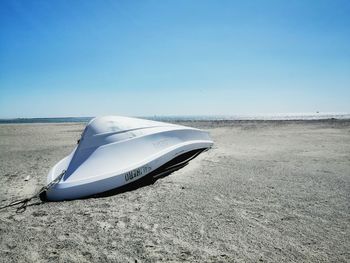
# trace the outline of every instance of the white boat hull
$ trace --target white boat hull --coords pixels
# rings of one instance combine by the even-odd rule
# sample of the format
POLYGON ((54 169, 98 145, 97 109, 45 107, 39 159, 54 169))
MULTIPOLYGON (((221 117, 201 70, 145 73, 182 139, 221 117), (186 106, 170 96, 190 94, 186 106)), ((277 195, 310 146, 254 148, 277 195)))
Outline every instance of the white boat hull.
POLYGON ((192 128, 159 122, 149 121, 123 117, 111 117, 96 118, 88 124, 78 145, 71 154, 60 161, 51 169, 48 175, 48 183, 54 180, 62 171, 67 171, 60 182, 47 191, 46 195, 47 199, 53 201, 68 200, 82 198, 112 190, 134 182, 150 174, 178 157, 190 152, 196 153, 211 147, 213 143, 207 132, 192 128))

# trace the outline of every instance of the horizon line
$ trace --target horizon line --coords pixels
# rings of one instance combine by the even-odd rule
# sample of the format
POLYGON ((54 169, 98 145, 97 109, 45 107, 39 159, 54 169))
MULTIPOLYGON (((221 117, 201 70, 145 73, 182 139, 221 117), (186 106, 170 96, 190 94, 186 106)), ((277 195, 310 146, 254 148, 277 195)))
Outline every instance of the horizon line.
MULTIPOLYGON (((176 120, 183 121, 190 120, 217 121, 224 120, 222 121, 238 120, 236 121, 243 120, 321 120, 334 119, 343 120, 350 119, 350 113, 334 112, 321 112, 303 113, 286 113, 254 114, 246 114, 224 115, 164 115, 142 116, 134 116, 116 115, 121 116, 139 118, 163 121, 170 120, 176 120)), ((0 123, 42 123, 69 122, 85 122, 99 116, 69 116, 67 117, 61 116, 59 117, 28 117, 4 118, 0 118, 0 123)), ((100 115, 103 116, 110 116, 108 115, 100 115)))

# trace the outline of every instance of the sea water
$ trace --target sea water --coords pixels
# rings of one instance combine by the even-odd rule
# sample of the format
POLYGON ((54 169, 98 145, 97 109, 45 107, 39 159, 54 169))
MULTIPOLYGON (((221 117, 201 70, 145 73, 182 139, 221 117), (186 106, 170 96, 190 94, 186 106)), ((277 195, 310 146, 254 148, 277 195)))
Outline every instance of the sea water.
MULTIPOLYGON (((176 121, 205 120, 207 121, 214 120, 309 120, 342 119, 350 119, 350 114, 346 113, 292 113, 290 114, 263 114, 241 115, 215 115, 211 116, 205 115, 187 115, 185 116, 181 115, 163 116, 159 115, 151 116, 138 116, 141 118, 152 120, 163 121, 176 121)), ((55 118, 24 118, 4 119, 0 119, 0 124, 13 123, 61 123, 88 122, 94 117, 57 117, 55 118)))

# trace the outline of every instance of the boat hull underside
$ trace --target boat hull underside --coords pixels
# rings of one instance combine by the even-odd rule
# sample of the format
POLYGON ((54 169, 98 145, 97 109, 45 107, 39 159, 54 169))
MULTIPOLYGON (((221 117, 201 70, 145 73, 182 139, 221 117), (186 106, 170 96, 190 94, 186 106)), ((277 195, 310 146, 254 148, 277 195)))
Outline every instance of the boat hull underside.
MULTIPOLYGON (((175 157, 153 170, 149 172, 144 174, 137 179, 132 181, 121 184, 120 183, 114 182, 113 178, 107 178, 106 180, 92 183, 96 186, 92 186, 91 184, 75 186, 75 187, 60 189, 62 190, 52 189, 55 191, 50 191, 41 196, 42 200, 58 201, 87 198, 92 197, 101 197, 108 196, 135 189, 153 183, 158 179, 162 177, 166 176, 175 171, 187 165, 189 161, 193 159, 208 148, 200 148, 192 150, 183 153, 175 157), (92 192, 91 188, 93 187, 96 189, 92 192)), ((121 175, 117 175, 114 179, 123 176, 121 175)), ((125 173, 124 178, 125 180, 125 173)))

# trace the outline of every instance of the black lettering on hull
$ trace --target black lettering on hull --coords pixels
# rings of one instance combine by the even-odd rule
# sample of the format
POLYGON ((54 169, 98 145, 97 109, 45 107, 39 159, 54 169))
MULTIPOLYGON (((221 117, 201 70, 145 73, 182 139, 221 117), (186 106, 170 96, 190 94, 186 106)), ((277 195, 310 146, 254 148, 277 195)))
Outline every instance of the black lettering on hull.
POLYGON ((137 177, 143 176, 144 175, 151 171, 151 167, 147 166, 143 166, 143 167, 138 168, 128 172, 124 174, 126 182, 131 180, 137 177))

